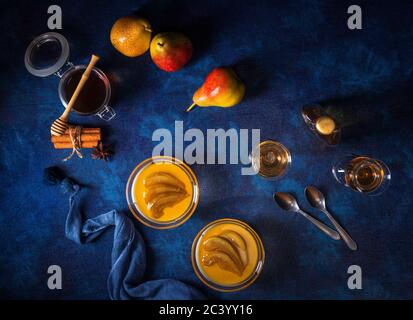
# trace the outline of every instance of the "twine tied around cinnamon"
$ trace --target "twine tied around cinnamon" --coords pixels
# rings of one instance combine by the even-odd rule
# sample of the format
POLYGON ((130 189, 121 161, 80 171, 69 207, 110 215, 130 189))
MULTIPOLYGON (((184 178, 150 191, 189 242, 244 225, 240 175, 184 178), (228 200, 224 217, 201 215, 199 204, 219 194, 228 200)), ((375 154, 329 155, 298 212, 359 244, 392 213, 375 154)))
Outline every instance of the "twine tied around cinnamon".
POLYGON ((81 139, 82 127, 80 126, 69 126, 68 130, 71 143, 72 143, 72 151, 70 155, 63 159, 63 161, 66 161, 72 158, 72 156, 76 153, 79 158, 83 158, 83 156, 80 151, 81 147, 81 139))

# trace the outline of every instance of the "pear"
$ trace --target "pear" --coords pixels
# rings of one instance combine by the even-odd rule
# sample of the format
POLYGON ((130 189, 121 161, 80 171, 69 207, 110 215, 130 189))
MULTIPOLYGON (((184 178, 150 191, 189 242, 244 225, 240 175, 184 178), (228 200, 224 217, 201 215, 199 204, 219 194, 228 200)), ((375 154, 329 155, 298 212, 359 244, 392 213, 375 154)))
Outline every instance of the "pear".
POLYGON ((241 102, 245 93, 245 86, 233 70, 228 67, 216 67, 208 75, 203 84, 195 93, 193 96, 193 103, 187 110, 187 112, 191 111, 195 106, 204 107, 208 107, 213 106, 226 108, 231 107, 241 102))
POLYGON ((247 246, 242 236, 236 232, 231 230, 225 230, 218 236, 225 239, 229 241, 237 250, 240 258, 244 267, 248 264, 248 259, 247 246))
POLYGON ((244 251, 247 249, 247 246, 244 239, 243 238, 240 234, 234 231, 230 230, 224 230, 219 236, 223 238, 225 238, 229 241, 236 247, 244 251))
POLYGON ((169 192, 171 193, 167 193, 161 194, 155 197, 152 201, 147 203, 147 207, 149 211, 150 209, 152 213, 153 214, 154 218, 161 218, 164 213, 164 209, 168 207, 171 207, 180 202, 185 198, 189 195, 188 194, 181 192, 169 192))
POLYGON ((220 237, 213 237, 209 238, 203 242, 203 246, 204 250, 209 251, 215 251, 227 254, 237 267, 241 270, 243 270, 243 263, 237 251, 228 240, 225 239, 220 237))
POLYGON ((209 252, 205 253, 202 257, 202 263, 206 266, 211 266, 216 263, 217 263, 220 268, 227 271, 237 274, 238 276, 242 276, 243 270, 236 264, 234 262, 230 257, 229 255, 223 252, 218 252, 214 251, 216 252, 209 252))
POLYGON ((190 195, 185 190, 185 184, 169 172, 154 172, 144 179, 143 183, 147 190, 144 193, 144 198, 147 205, 147 209, 150 210, 154 218, 160 218, 164 213, 164 209, 168 207, 172 207, 190 195))
POLYGON ((151 186, 143 195, 146 202, 151 202, 156 196, 167 193, 186 193, 186 191, 177 186, 172 186, 164 184, 158 184, 151 186))
POLYGON ((174 187, 178 187, 185 190, 185 186, 183 182, 182 182, 173 175, 165 172, 156 172, 151 174, 147 177, 147 178, 143 180, 143 184, 148 188, 150 188, 155 185, 160 184, 169 185, 174 187))
POLYGON ((189 38, 180 33, 174 32, 168 32, 166 33, 161 33, 155 36, 151 42, 150 47, 150 54, 153 61, 160 69, 169 72, 175 72, 182 68, 191 59, 193 51, 193 46, 189 38))
POLYGON ((149 49, 152 33, 151 27, 149 21, 144 18, 131 15, 131 16, 122 17, 117 20, 112 27, 110 34, 110 39, 112 44, 115 48, 117 50, 124 55, 130 57, 136 57, 144 54, 149 49))

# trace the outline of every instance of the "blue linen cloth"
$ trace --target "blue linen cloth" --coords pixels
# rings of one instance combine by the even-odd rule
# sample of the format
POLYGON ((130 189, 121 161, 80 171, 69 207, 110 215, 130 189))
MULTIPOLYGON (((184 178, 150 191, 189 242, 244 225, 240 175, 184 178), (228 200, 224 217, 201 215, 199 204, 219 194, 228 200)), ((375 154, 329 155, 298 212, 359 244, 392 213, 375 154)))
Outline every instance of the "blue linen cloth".
POLYGON ((80 185, 73 180, 67 177, 56 178, 56 174, 52 169, 47 173, 52 179, 51 184, 60 184, 61 191, 66 194, 70 194, 69 201, 69 210, 66 221, 65 230, 66 237, 79 244, 83 244, 91 242, 104 232, 111 226, 115 226, 112 253, 112 267, 108 277, 108 289, 110 298, 117 300, 145 299, 149 300, 153 299, 160 300, 182 300, 205 299, 204 295, 194 288, 180 281, 172 279, 164 279, 142 282, 144 276, 146 265, 146 258, 145 245, 143 239, 140 234, 135 228, 131 220, 122 213, 115 210, 113 210, 83 222, 82 215, 80 211, 77 196, 81 189, 80 185))

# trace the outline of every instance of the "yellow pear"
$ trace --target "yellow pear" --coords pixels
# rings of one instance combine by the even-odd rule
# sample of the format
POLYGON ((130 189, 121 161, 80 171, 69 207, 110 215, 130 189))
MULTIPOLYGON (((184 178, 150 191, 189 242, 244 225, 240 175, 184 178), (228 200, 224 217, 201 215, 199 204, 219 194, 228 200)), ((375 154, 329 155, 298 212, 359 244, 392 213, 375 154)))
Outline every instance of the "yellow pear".
POLYGON ((226 108, 231 107, 241 102, 245 93, 245 86, 233 70, 228 67, 219 67, 214 69, 209 73, 202 86, 197 90, 193 96, 193 103, 187 110, 187 112, 191 111, 195 106, 204 107, 208 107, 213 106, 226 108))
POLYGON ((110 34, 110 39, 113 46, 122 54, 129 57, 136 57, 142 55, 149 49, 152 31, 148 20, 135 16, 127 16, 118 19, 112 27, 110 34))

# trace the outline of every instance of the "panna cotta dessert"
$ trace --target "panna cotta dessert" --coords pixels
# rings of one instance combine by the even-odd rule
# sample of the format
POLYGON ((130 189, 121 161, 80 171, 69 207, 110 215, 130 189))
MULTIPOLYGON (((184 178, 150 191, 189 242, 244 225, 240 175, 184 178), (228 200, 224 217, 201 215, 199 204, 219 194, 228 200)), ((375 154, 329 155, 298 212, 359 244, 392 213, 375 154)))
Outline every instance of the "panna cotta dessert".
POLYGON ((128 180, 126 194, 130 210, 139 221, 151 227, 163 229, 176 227, 181 224, 189 218, 195 210, 199 199, 199 189, 196 177, 191 169, 180 160, 174 158, 161 156, 146 159, 135 168, 128 180))
POLYGON ((250 285, 256 280, 262 269, 265 257, 264 249, 261 240, 255 231, 248 225, 241 221, 233 219, 221 219, 213 222, 204 227, 198 234, 194 240, 192 248, 192 262, 195 272, 203 283, 212 288, 221 291, 235 291, 243 289, 250 285))

